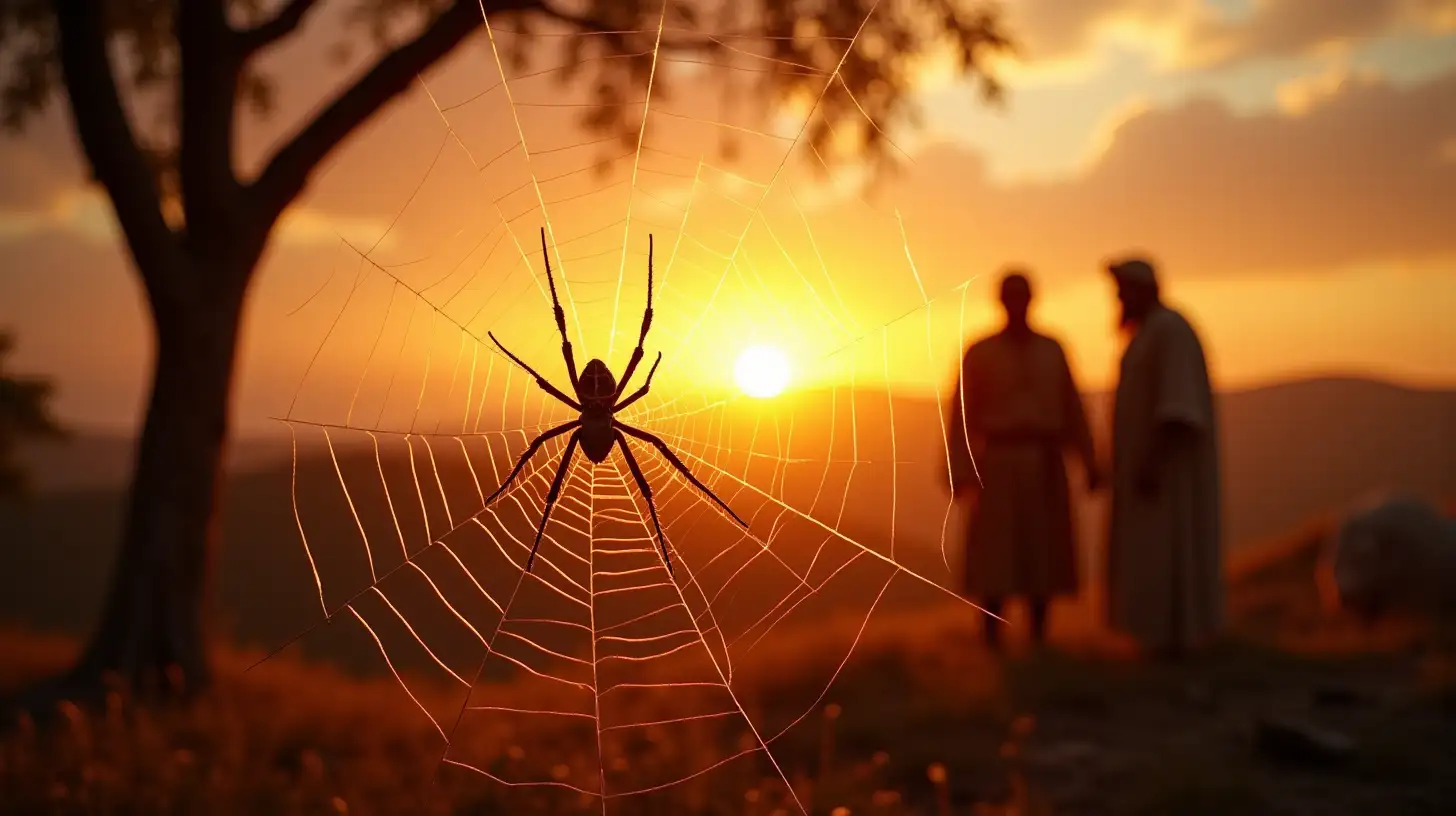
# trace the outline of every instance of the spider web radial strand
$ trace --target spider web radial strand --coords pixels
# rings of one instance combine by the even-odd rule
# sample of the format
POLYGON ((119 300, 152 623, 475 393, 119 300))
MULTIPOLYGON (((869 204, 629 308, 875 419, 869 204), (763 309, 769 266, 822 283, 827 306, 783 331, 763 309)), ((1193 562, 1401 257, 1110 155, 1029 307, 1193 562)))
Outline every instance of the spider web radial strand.
POLYGON ((594 34, 542 34, 530 68, 511 75, 510 46, 522 34, 496 25, 480 4, 490 58, 467 54, 459 70, 421 78, 397 112, 429 133, 380 183, 397 183, 400 207, 371 240, 338 239, 358 267, 311 290, 286 325, 318 337, 283 421, 292 436, 291 510, 308 566, 299 568, 326 621, 347 609, 379 663, 442 739, 441 767, 481 781, 516 812, 611 812, 616 803, 659 799, 681 812, 726 785, 750 788, 778 807, 804 813, 814 806, 801 791, 807 762, 792 744, 873 632, 876 611, 897 603, 894 585, 918 585, 964 613, 974 608, 956 596, 946 550, 948 443, 940 376, 954 369, 966 323, 964 281, 948 285, 916 264, 900 212, 856 211, 889 251, 861 259, 829 214, 838 203, 796 162, 817 151, 804 138, 829 93, 850 94, 841 72, 865 28, 825 41, 842 50, 801 123, 778 133, 703 114, 688 97, 654 95, 654 85, 763 69, 771 57, 734 44, 719 65, 674 56, 663 49, 668 9, 663 3, 654 28, 615 34, 652 41, 640 54, 591 51, 580 62, 650 58, 642 110, 633 151, 606 159, 601 177, 587 156, 606 142, 561 122, 581 90, 556 85, 558 42, 590 42, 594 34), (530 573, 524 570, 569 433, 542 444, 507 491, 485 505, 536 437, 579 416, 547 394, 488 340, 491 334, 566 393, 550 293, 522 231, 544 234, 579 349, 604 340, 610 358, 619 321, 646 303, 647 232, 660 252, 646 357, 664 356, 649 394, 617 420, 663 440, 704 485, 749 523, 745 530, 647 443, 631 439, 661 523, 675 571, 665 569, 647 501, 617 450, 598 464, 579 456, 567 470, 530 573), (806 378, 790 400, 759 402, 734 392, 727 377, 735 352, 752 340, 791 346, 806 378), (690 147, 723 130, 754 140, 746 158, 729 168, 690 147), (802 696, 763 698, 788 657, 801 677, 802 696), (882 267, 869 298, 848 263, 882 267), (896 362, 914 358, 935 374, 906 378, 896 362))

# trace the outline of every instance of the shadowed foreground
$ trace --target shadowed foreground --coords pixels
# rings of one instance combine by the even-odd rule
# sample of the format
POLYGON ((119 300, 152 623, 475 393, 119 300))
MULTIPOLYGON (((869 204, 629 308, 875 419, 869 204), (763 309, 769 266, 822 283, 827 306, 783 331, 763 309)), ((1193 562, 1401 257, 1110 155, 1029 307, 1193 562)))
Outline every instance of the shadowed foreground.
MULTIPOLYGON (((1231 604, 1240 634, 1217 652, 1184 667, 1149 667, 1121 660, 1112 646, 1087 637, 1054 653, 995 662, 977 647, 973 623, 959 612, 906 613, 863 644, 814 717, 775 746, 779 762, 812 812, 880 813, 1439 813, 1456 801, 1455 663, 1412 647, 1411 633, 1390 627, 1368 632, 1321 618, 1311 576, 1319 526, 1312 526, 1232 568, 1231 604), (1336 731, 1355 746, 1347 756, 1255 738, 1261 721, 1292 722, 1336 731)), ((222 654, 218 690, 189 710, 131 712, 119 698, 106 715, 68 711, 56 733, 42 736, 24 728, 0 742, 0 800, 13 812, 527 813, 601 811, 599 802, 579 795, 506 788, 455 766, 439 767, 440 738, 392 682, 352 678, 284 656, 241 676, 250 655, 222 654)), ((663 796, 611 800, 608 813, 773 813, 785 803, 773 768, 761 762, 702 776, 663 796)), ((595 762, 595 744, 563 730, 502 728, 459 750, 496 758, 491 770, 509 776, 513 766, 595 762)), ((69 642, 12 632, 3 635, 7 688, 62 664, 73 647, 69 642)), ((756 707, 772 709, 775 698, 795 697, 795 671, 789 667, 758 681, 756 707)), ((506 695, 527 706, 544 691, 525 683, 506 695)), ((704 751, 702 744, 658 743, 655 752, 704 751)))

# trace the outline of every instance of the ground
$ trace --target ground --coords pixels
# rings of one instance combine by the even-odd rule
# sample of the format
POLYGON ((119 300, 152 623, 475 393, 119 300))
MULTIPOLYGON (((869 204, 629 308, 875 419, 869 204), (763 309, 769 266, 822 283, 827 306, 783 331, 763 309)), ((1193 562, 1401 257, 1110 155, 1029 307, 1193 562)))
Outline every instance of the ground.
MULTIPOLYGON (((981 648, 974 626, 933 611, 904 628, 916 636, 867 641, 841 678, 810 739, 785 743, 779 755, 804 802, 816 813, 937 814, 1335 814, 1445 813, 1456 803, 1456 667, 1409 627, 1360 628, 1323 613, 1313 588, 1313 530, 1230 570, 1231 634, 1224 644, 1182 665, 1151 665, 1126 657, 1115 643, 1091 636, 1063 637, 1053 649, 1033 653, 1013 643, 1012 655, 998 659, 981 648), (1317 727, 1349 739, 1349 751, 1322 752, 1300 743, 1317 727)), ((0 811, 20 813, 466 813, 601 812, 592 801, 512 791, 438 764, 441 741, 389 681, 351 679, 329 669, 276 658, 265 671, 240 672, 251 656, 222 652, 218 690, 185 710, 137 709, 116 698, 111 712, 68 711, 57 731, 39 734, 23 726, 0 741, 0 811)), ((677 804, 655 808, 614 801, 609 813, 772 813, 781 790, 739 774, 688 787, 677 804)), ((0 685, 14 686, 62 664, 74 644, 21 632, 0 633, 0 648, 7 656, 0 685)), ((549 733, 501 733, 498 744, 478 746, 504 766, 548 752, 568 763, 593 752, 549 733)), ((766 706, 796 682, 787 672, 762 688, 766 706)))

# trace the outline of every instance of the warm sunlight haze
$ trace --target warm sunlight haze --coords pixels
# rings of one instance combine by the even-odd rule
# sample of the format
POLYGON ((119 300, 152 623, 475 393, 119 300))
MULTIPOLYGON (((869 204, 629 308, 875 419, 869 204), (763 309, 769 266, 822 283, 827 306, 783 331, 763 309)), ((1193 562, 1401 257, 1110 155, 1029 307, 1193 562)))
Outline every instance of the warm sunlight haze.
POLYGON ((0 0, 0 726, 0 814, 146 812, 313 814, 910 814, 1455 813, 1456 772, 1456 229, 1456 0, 252 0, 0 0))
POLYGON ((769 398, 779 395, 788 384, 791 374, 789 362, 785 354, 777 347, 766 345, 753 345, 741 352, 734 367, 735 380, 743 393, 756 398, 769 398))

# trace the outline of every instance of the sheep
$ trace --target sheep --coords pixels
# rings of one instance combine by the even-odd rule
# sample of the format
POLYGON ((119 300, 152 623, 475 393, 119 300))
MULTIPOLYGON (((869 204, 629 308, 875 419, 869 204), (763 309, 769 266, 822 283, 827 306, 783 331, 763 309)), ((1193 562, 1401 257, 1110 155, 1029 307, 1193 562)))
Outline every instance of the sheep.
POLYGON ((1410 495, 1388 494, 1358 505, 1348 512, 1329 539, 1318 576, 1327 602, 1368 622, 1392 616, 1412 617, 1440 622, 1456 621, 1456 520, 1445 517, 1429 503, 1410 495))

